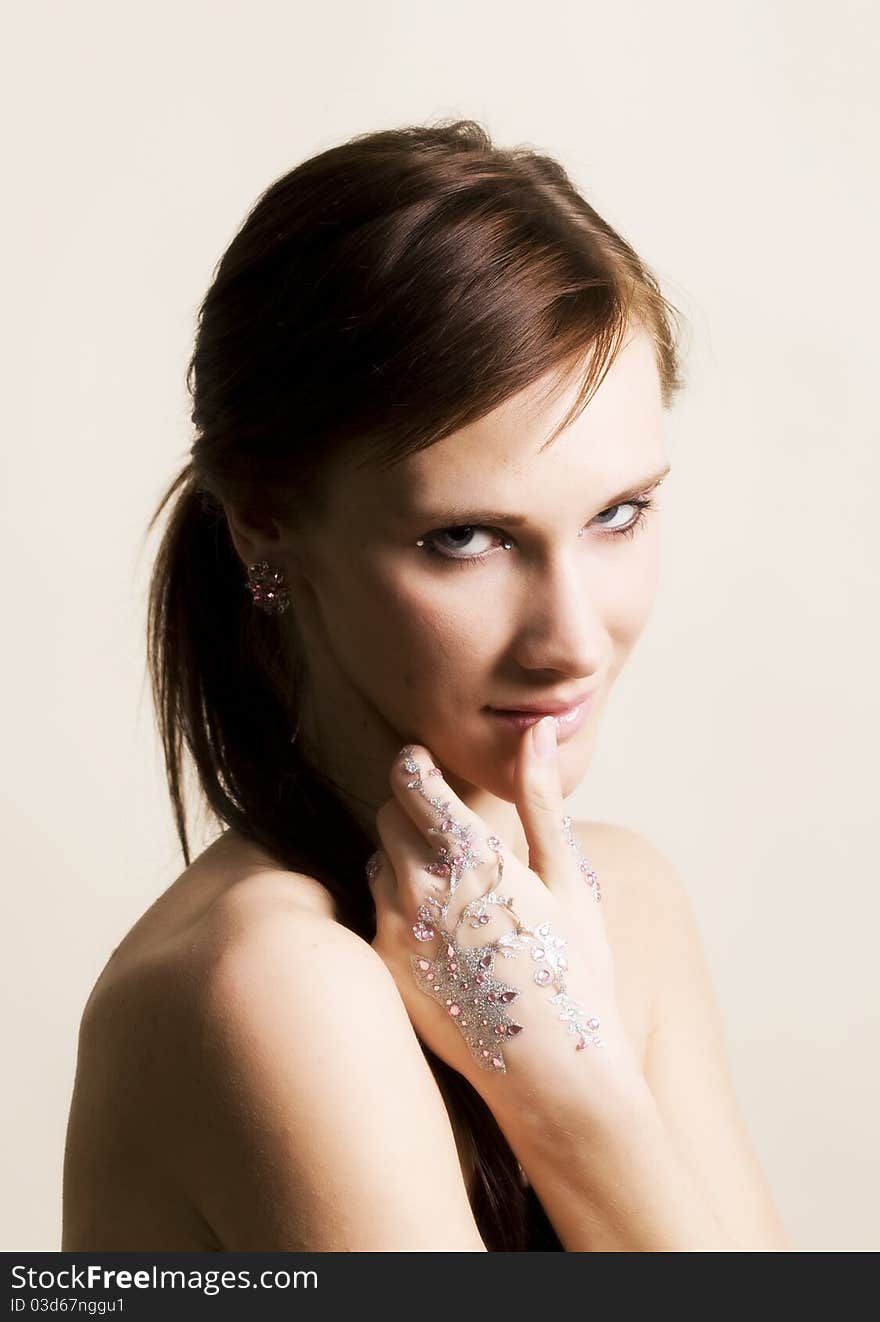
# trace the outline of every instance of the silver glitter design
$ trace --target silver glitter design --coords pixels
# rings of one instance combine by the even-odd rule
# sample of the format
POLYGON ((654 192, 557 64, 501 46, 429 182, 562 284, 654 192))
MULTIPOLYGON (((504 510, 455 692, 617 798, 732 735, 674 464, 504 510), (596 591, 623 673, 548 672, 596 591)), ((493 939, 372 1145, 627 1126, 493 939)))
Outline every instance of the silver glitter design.
MULTIPOLYGON (((560 1008, 559 1019, 566 1023, 569 1034, 576 1035, 575 1050, 604 1045, 597 1033, 601 1022, 594 1016, 585 1017, 582 1008, 567 994, 565 980, 567 961, 561 952, 565 939, 554 936, 547 921, 532 930, 514 913, 513 898, 499 893, 505 864, 500 838, 490 834, 485 843, 497 857, 498 869, 494 884, 465 906, 451 931, 446 922, 450 901, 464 874, 484 861, 475 849, 471 827, 460 824, 451 814, 449 802, 426 791, 412 745, 401 752, 405 770, 412 778, 405 787, 419 792, 434 810, 438 824, 428 832, 458 840, 460 853, 454 854, 446 844, 438 849, 435 862, 426 866, 427 873, 448 883, 445 888, 435 883, 434 888, 441 898, 430 894, 418 908, 412 934, 422 943, 441 941, 441 952, 433 957, 411 954, 410 959, 417 985, 440 1004, 456 1022, 474 1058, 482 1068, 507 1072, 502 1044, 524 1030, 506 1012, 520 995, 520 990, 496 976, 496 957, 514 958, 524 951, 540 966, 533 975, 535 983, 556 990, 551 1002, 560 1008), (475 930, 493 921, 491 908, 502 909, 514 926, 484 945, 462 946, 456 936, 463 922, 475 930)), ((571 844, 570 818, 563 819, 563 827, 571 844)), ((434 766, 427 775, 443 775, 434 766)))
POLYGON ((598 877, 586 858, 580 853, 580 849, 572 833, 572 818, 567 815, 563 819, 562 825, 566 840, 578 857, 578 867, 584 875, 585 880, 591 889, 596 902, 601 901, 601 889, 598 877))

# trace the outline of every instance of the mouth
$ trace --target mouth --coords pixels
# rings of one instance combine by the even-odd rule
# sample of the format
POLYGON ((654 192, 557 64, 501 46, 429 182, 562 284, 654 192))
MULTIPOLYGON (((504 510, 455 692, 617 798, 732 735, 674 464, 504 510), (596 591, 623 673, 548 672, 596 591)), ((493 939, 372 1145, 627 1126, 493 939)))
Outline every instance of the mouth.
POLYGON ((552 715, 556 723, 557 742, 561 742, 575 733, 585 723, 592 705, 593 695, 589 694, 571 707, 552 710, 516 710, 492 708, 487 709, 491 714, 510 728, 520 730, 534 724, 545 716, 552 715))

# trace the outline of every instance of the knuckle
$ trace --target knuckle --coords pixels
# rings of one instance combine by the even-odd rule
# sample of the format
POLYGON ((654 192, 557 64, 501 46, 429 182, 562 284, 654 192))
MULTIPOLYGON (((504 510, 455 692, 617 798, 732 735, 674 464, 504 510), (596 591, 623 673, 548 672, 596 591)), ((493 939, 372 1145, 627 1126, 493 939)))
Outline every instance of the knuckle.
POLYGON ((393 763, 392 772, 396 779, 405 780, 411 777, 413 762, 421 767, 425 760, 427 753, 423 746, 414 744, 406 744, 398 753, 393 763))
POLYGON ((551 814, 559 817, 561 822, 561 808, 557 794, 552 789, 541 786, 535 786, 530 789, 528 797, 531 808, 535 811, 542 814, 551 814))

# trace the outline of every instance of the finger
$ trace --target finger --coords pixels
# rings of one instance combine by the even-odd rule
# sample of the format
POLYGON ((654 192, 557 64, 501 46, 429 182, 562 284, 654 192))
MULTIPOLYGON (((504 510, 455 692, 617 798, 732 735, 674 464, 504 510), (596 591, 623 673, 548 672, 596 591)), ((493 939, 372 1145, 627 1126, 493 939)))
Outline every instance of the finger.
POLYGON ((380 848, 371 855, 365 866, 365 872, 369 888, 378 912, 380 906, 388 907, 395 902, 397 894, 397 879, 392 863, 384 848, 380 848))
POLYGON ((432 848, 396 798, 392 797, 385 801, 376 814, 376 825, 384 853, 388 859, 396 880, 396 901, 399 909, 409 915, 414 914, 417 907, 429 894, 444 895, 448 888, 447 871, 439 865, 436 848, 432 848))
POLYGON ((392 765, 390 780, 395 798, 436 857, 435 875, 446 878, 451 888, 455 888, 464 873, 493 859, 492 848, 486 845, 496 837, 487 836, 485 823, 458 798, 435 765, 427 749, 420 745, 407 745, 392 765))
POLYGON ((515 805, 526 836, 529 852, 529 866, 551 890, 554 885, 569 885, 576 874, 571 866, 576 863, 564 833, 565 806, 562 791, 556 742, 556 723, 552 717, 545 717, 525 729, 519 747, 514 776, 515 805))
MULTIPOLYGON (((415 748, 408 746, 401 764, 400 789, 403 804, 409 806, 411 796, 418 792, 425 805, 405 812, 398 797, 392 797, 381 806, 376 819, 382 843, 392 861, 398 880, 398 908, 407 915, 415 938, 420 941, 432 940, 440 930, 456 930, 472 900, 487 893, 500 881, 503 866, 500 840, 486 833, 485 823, 469 811, 467 824, 452 814, 454 794, 430 795, 423 788, 421 771, 433 765, 421 748, 422 760, 413 756, 415 748), (473 847, 473 833, 478 822, 486 844, 480 843, 479 855, 473 847), (482 862, 492 859, 490 877, 476 871, 482 862), (465 872, 471 875, 471 883, 459 887, 465 872), (439 822, 436 828, 431 827, 432 820, 439 822)), ((476 920, 479 928, 490 919, 481 913, 476 920)))

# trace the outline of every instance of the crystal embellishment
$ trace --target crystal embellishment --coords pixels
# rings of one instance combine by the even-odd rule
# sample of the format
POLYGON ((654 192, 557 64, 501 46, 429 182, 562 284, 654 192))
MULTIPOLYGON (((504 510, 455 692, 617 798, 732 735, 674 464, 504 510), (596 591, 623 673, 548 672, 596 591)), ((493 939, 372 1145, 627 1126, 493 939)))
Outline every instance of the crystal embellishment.
MULTIPOLYGON (((561 951, 565 939, 554 936, 547 921, 533 930, 521 921, 513 909, 513 898, 499 893, 504 869, 502 841, 494 834, 487 835, 486 846, 497 858, 497 877, 485 892, 466 904, 451 931, 446 922, 450 901, 465 873, 484 862, 472 837, 472 827, 458 822, 450 811, 450 803, 426 790, 413 747, 408 745, 400 754, 409 779, 406 787, 419 793, 433 809, 437 825, 427 830, 450 839, 437 849, 435 861, 424 870, 447 885, 434 884, 434 892, 419 907, 412 931, 417 940, 424 943, 440 940, 440 951, 431 958, 413 954, 409 958, 418 987, 438 1002, 458 1026, 474 1058, 482 1068, 506 1073, 504 1045, 524 1030, 507 1012, 519 997, 521 990, 497 975, 496 959, 517 958, 520 951, 528 950, 532 961, 541 965, 533 974, 536 984, 556 988, 551 1002, 560 1008, 559 1019, 565 1022, 569 1033, 576 1034, 575 1050, 604 1045, 597 1033, 601 1022, 594 1016, 587 1017, 566 991, 564 972, 568 965, 561 951), (493 922, 493 908, 506 914, 514 926, 484 945, 463 946, 456 937, 463 923, 476 930, 493 922)), ((567 841, 578 849, 571 835, 571 818, 562 819, 567 841)), ((595 880, 594 895, 599 900, 598 881, 588 864, 586 869, 595 880)), ((431 767, 426 776, 442 775, 437 768, 431 767)))

